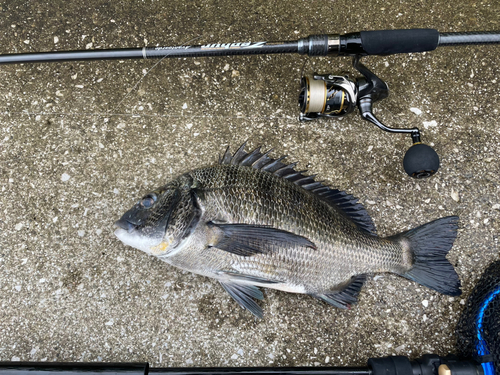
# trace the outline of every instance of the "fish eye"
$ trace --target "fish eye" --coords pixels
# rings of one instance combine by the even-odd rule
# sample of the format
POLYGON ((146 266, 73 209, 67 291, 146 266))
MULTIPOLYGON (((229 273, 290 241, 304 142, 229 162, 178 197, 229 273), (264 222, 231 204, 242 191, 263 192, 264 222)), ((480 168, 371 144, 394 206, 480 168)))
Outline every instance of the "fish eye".
POLYGON ((141 200, 140 205, 145 208, 149 208, 153 206, 153 204, 157 201, 157 197, 156 194, 152 193, 151 193, 147 195, 141 200))

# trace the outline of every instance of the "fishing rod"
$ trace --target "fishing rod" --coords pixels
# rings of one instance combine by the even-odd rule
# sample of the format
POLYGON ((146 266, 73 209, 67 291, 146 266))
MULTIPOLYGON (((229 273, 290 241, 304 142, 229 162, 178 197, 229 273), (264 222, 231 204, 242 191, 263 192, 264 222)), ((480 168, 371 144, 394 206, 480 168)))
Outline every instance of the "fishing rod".
POLYGON ((32 363, 28 362, 14 363, 0 362, 0 375, 7 375, 486 375, 481 370, 481 366, 471 361, 459 361, 442 358, 438 356, 425 356, 420 359, 411 362, 407 357, 398 356, 370 359, 369 363, 370 367, 323 368, 319 367, 260 367, 186 368, 150 368, 148 363, 48 363, 44 362, 32 363), (442 370, 434 371, 436 366, 442 370), (453 371, 448 373, 444 371, 453 371))
POLYGON ((433 354, 426 354, 419 358, 412 360, 404 356, 393 356, 369 359, 366 367, 253 367, 191 368, 150 368, 148 363, 61 363, 39 362, 0 362, 0 375, 500 375, 500 260, 491 264, 483 273, 467 301, 456 328, 457 344, 457 354, 444 356, 433 354))
POLYGON ((389 93, 388 85, 359 61, 361 57, 371 55, 385 55, 434 51, 437 47, 467 45, 500 44, 500 31, 453 33, 441 33, 434 29, 406 29, 397 30, 364 31, 345 34, 330 34, 312 35, 295 41, 212 43, 201 45, 188 45, 101 50, 65 51, 0 55, 0 64, 38 63, 72 61, 121 59, 147 59, 222 56, 296 53, 311 56, 353 56, 353 67, 361 73, 362 77, 352 80, 347 77, 330 74, 306 76, 302 78, 299 99, 300 112, 299 120, 306 121, 321 118, 339 118, 353 112, 357 106, 362 118, 387 132, 409 134, 413 144, 406 153, 403 162, 404 169, 411 177, 424 178, 435 174, 439 167, 439 156, 431 147, 422 143, 420 130, 416 127, 411 129, 388 127, 376 118, 372 109, 374 103, 387 97, 389 93))

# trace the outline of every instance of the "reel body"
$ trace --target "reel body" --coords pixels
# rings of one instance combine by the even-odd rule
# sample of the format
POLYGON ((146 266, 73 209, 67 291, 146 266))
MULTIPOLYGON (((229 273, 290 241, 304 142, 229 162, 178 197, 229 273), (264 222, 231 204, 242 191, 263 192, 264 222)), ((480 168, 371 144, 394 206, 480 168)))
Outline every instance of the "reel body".
POLYGON ((376 118, 372 110, 372 104, 389 96, 389 90, 387 84, 378 77, 359 61, 359 55, 353 59, 353 66, 364 76, 354 80, 341 76, 316 74, 302 78, 299 99, 300 112, 299 121, 307 121, 322 117, 331 118, 339 118, 351 113, 358 107, 361 117, 385 131, 393 133, 403 133, 411 135, 413 145, 406 153, 403 162, 404 169, 411 177, 418 178, 428 177, 436 173, 439 167, 439 158, 437 154, 430 146, 424 145, 421 141, 421 136, 418 128, 405 129, 388 127, 376 118))

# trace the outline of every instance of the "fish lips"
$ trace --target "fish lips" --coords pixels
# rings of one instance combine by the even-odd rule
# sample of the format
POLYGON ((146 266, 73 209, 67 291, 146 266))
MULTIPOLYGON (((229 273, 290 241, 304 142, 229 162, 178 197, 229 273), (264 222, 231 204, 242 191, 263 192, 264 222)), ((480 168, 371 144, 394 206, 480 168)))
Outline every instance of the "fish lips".
POLYGON ((119 220, 114 223, 114 226, 118 229, 124 230, 130 233, 131 232, 132 232, 137 229, 137 225, 129 221, 123 216, 119 219, 119 220))
POLYGON ((118 239, 122 241, 125 244, 150 254, 151 252, 151 248, 157 246, 163 241, 171 214, 172 211, 167 212, 162 219, 157 222, 152 226, 142 227, 144 220, 149 214, 137 207, 134 207, 125 213, 119 220, 114 223, 115 229, 114 233, 118 239))

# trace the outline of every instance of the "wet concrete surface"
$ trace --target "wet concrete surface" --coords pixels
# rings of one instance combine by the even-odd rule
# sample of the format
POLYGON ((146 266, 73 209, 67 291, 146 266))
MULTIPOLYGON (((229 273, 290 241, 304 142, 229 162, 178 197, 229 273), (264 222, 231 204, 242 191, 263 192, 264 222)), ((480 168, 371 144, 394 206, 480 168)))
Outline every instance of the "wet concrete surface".
MULTIPOLYGON (((424 142, 434 146, 441 158, 441 170, 429 180, 412 180, 402 171, 402 159, 411 142, 408 136, 385 134, 354 115, 338 120, 298 123, 297 97, 301 73, 347 73, 356 77, 349 58, 311 58, 295 55, 123 61, 104 61, 0 66, 0 361, 147 361, 154 366, 307 366, 364 365, 369 357, 399 354, 414 358, 426 353, 446 354, 455 350, 454 329, 465 300, 485 267, 499 256, 498 239, 500 224, 499 150, 499 46, 442 47, 430 53, 365 58, 363 62, 390 85, 391 96, 376 106, 376 115, 390 126, 421 127, 424 142), (214 280, 183 272, 122 244, 113 234, 113 222, 145 193, 187 170, 215 162, 229 144, 234 149, 246 140, 252 145, 276 149, 274 156, 285 154, 334 186, 358 196, 372 216, 380 235, 391 235, 445 215, 460 215, 459 235, 449 256, 463 282, 463 295, 452 299, 396 276, 384 274, 370 276, 359 298, 359 304, 344 312, 305 296, 265 290, 264 320, 257 320, 237 305, 214 280)), ((0 54, 57 50, 116 48, 242 41, 295 40, 310 34, 351 32, 360 30, 426 27, 444 32, 499 30, 499 3, 495 1, 336 1, 128 1, 95 1, 77 2, 3 1, 0 5, 0 54)))

